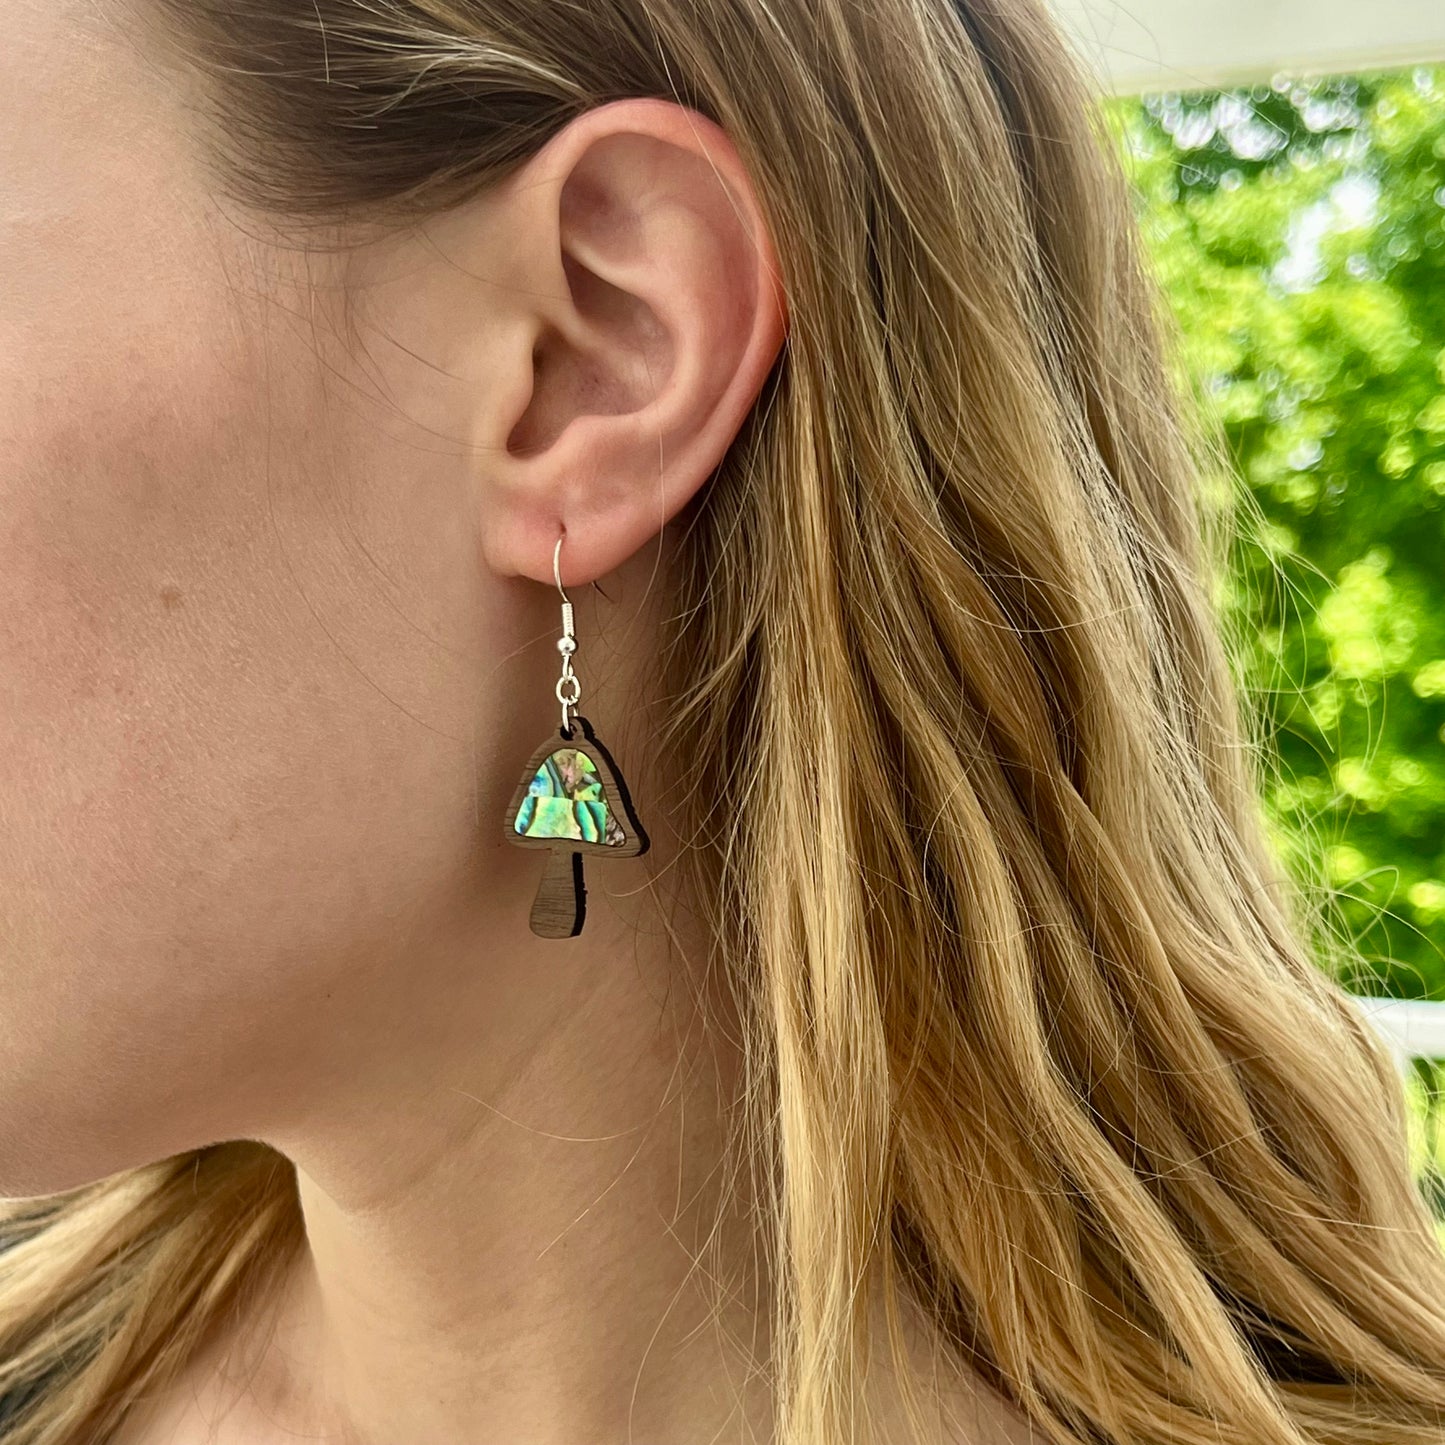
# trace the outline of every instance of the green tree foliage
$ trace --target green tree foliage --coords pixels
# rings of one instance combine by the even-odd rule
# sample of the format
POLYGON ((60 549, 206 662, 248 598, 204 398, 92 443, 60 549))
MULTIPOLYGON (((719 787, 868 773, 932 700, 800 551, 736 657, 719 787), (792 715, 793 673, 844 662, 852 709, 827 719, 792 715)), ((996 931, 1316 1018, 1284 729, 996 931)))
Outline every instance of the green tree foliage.
POLYGON ((1240 519, 1225 603, 1239 637, 1242 680, 1262 706, 1276 767, 1267 793, 1278 842, 1303 878, 1330 886, 1332 918, 1356 950, 1345 981, 1360 991, 1445 999, 1445 69, 1415 71, 1113 102, 1109 116, 1128 158, 1151 251, 1183 332, 1182 363, 1224 433, 1235 471, 1228 488, 1240 519))

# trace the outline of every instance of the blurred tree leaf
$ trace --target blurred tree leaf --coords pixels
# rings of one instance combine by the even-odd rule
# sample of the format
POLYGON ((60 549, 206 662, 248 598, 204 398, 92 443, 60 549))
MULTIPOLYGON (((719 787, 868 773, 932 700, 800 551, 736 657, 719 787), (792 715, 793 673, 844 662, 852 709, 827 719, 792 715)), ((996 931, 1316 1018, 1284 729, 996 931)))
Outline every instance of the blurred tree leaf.
POLYGON ((1241 519, 1225 603, 1240 650, 1241 679, 1263 708, 1277 769, 1266 790, 1273 832, 1300 877, 1330 885, 1334 918, 1354 942, 1345 982, 1363 991, 1445 999, 1445 69, 1419 70, 1110 102, 1108 118, 1129 162, 1149 249, 1183 331, 1183 365, 1227 437, 1241 519))

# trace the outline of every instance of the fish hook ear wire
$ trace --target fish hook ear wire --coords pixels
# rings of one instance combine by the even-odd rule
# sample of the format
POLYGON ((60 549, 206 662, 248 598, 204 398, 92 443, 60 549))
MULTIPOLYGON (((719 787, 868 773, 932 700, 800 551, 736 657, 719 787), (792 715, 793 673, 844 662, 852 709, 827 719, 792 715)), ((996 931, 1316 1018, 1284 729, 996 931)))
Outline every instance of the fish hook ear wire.
MULTIPOLYGON (((561 583, 559 566, 561 545, 565 537, 565 527, 555 543, 553 564, 554 578, 557 588, 565 603, 567 600, 567 595, 561 583)), ((593 579, 591 586, 609 602, 612 600, 597 580, 593 579)))

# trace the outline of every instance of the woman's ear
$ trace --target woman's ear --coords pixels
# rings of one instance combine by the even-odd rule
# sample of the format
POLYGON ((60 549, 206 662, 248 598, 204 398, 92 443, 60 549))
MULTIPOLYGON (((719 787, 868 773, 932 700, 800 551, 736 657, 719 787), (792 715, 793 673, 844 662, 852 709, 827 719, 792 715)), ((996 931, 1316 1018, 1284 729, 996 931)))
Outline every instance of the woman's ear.
POLYGON ((515 321, 497 332, 516 354, 492 359, 503 381, 484 416, 481 536, 487 561, 497 573, 551 582, 554 543, 565 532, 562 567, 566 584, 587 582, 620 566, 686 504, 721 462, 777 359, 788 323, 775 253, 753 186, 731 141, 714 121, 670 101, 641 98, 606 103, 576 118, 500 187, 489 213, 509 234, 492 240, 503 249, 510 294, 501 302, 515 321))

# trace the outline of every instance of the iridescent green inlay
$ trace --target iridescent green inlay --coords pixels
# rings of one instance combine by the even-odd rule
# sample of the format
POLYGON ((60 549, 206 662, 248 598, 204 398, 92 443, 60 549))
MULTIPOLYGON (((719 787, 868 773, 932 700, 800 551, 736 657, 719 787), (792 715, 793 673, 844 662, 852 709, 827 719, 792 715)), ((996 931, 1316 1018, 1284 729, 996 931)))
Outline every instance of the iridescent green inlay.
POLYGON ((596 844, 615 845, 624 843, 626 836, 606 801, 602 781, 591 758, 581 750, 564 748, 553 752, 537 771, 520 806, 514 824, 515 832, 530 837, 572 839, 596 844))

